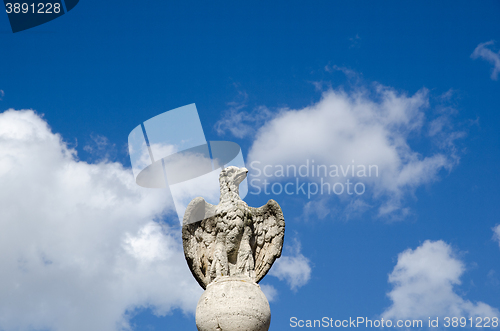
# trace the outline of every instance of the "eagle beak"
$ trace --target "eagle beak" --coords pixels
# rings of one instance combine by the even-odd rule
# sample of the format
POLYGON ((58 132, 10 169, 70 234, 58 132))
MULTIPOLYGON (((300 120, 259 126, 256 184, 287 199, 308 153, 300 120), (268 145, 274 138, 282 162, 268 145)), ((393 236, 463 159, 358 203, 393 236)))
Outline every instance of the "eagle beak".
POLYGON ((238 185, 247 177, 248 169, 244 168, 239 168, 239 169, 235 177, 235 183, 238 185))

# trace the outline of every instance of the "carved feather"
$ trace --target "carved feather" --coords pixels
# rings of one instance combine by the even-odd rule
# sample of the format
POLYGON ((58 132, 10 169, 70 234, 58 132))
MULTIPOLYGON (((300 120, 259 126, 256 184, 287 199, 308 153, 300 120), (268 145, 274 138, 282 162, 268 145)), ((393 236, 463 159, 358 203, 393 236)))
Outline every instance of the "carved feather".
POLYGON ((210 215, 215 210, 215 206, 207 202, 203 198, 199 197, 192 200, 186 209, 183 220, 182 235, 184 252, 187 263, 193 275, 203 289, 205 289, 209 282, 208 276, 210 269, 214 251, 216 220, 216 216, 205 218, 205 215, 210 215))
POLYGON ((271 199, 267 204, 259 208, 249 208, 252 215, 254 227, 254 236, 255 280, 257 283, 267 274, 275 260, 280 257, 283 245, 285 226, 284 216, 280 207, 276 201, 271 199))
POLYGON ((238 194, 237 186, 246 175, 246 168, 228 167, 221 172, 220 180, 221 186, 221 202, 216 206, 206 202, 203 198, 199 197, 192 200, 187 207, 183 220, 182 234, 184 253, 191 272, 202 288, 206 289, 207 285, 217 277, 223 275, 244 275, 258 283, 267 273, 276 259, 280 257, 283 245, 285 226, 284 216, 278 203, 271 199, 263 206, 259 208, 248 207, 246 203, 241 200, 238 194))

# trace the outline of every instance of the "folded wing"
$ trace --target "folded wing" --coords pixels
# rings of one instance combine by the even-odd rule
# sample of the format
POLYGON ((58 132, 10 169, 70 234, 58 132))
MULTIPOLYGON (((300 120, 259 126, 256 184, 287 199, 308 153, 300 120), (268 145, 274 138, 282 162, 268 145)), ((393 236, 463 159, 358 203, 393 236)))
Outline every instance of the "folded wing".
POLYGON ((285 226, 284 216, 278 203, 271 199, 267 204, 259 208, 250 208, 253 220, 254 230, 252 247, 254 251, 255 265, 255 281, 258 283, 267 273, 276 259, 280 257, 283 245, 285 226))
POLYGON ((214 214, 216 206, 206 202, 203 198, 199 197, 192 200, 186 209, 183 220, 182 234, 184 253, 189 267, 193 275, 204 290, 210 281, 209 276, 214 250, 216 235, 216 225, 217 220, 214 214))

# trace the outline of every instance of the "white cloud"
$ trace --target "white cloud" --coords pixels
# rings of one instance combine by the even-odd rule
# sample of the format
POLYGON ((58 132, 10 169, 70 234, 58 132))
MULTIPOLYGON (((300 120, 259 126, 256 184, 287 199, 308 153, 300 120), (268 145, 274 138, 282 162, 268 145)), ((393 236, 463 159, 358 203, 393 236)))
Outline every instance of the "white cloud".
POLYGON ((297 239, 293 239, 293 246, 285 247, 284 251, 292 253, 288 256, 284 255, 277 259, 270 271, 269 274, 287 282, 292 290, 295 291, 300 287, 304 286, 310 280, 311 271, 310 262, 304 255, 300 253, 301 248, 300 243, 297 239))
POLYGON ((351 37, 349 38, 350 44, 349 48, 357 48, 361 47, 359 45, 361 39, 357 33, 355 36, 356 37, 351 37))
POLYGON ((474 59, 481 58, 486 61, 493 65, 491 76, 491 80, 498 80, 498 74, 500 71, 500 52, 495 52, 486 46, 492 46, 495 42, 492 40, 487 42, 479 44, 471 55, 471 58, 474 59))
POLYGON ((497 275, 495 271, 496 270, 490 270, 487 275, 487 284, 494 287, 499 287, 500 285, 500 280, 497 275))
POLYGON ((465 269, 464 264, 455 256, 451 247, 443 241, 426 241, 414 250, 409 249, 399 254, 397 263, 388 280, 394 287, 388 295, 392 302, 391 306, 381 314, 386 319, 426 318, 432 316, 450 316, 454 317, 485 316, 499 316, 498 310, 482 302, 472 302, 465 299, 455 292, 454 287, 460 284, 460 278, 465 269))
POLYGON ((314 217, 318 219, 323 219, 330 215, 331 215, 331 210, 329 206, 327 205, 327 201, 326 199, 322 199, 318 201, 311 200, 304 205, 302 218, 307 221, 312 217, 314 217))
POLYGON ((222 117, 215 125, 215 129, 219 135, 223 135, 229 132, 229 133, 238 138, 243 138, 255 135, 255 128, 262 125, 266 121, 272 117, 272 113, 267 108, 263 106, 258 107, 249 112, 242 110, 248 107, 248 94, 244 91, 240 90, 238 84, 235 84, 238 93, 236 99, 227 103, 228 109, 224 112, 222 117))
POLYGON ((82 149, 89 154, 97 161, 112 161, 116 156, 117 152, 116 145, 109 142, 108 138, 104 136, 97 134, 91 134, 89 143, 86 144, 82 149))
POLYGON ((493 228, 494 234, 494 240, 498 241, 499 245, 500 245, 500 224, 498 225, 497 225, 493 228))
POLYGON ((359 74, 355 71, 346 67, 342 66, 332 65, 333 66, 327 65, 324 68, 326 72, 331 73, 335 71, 339 71, 343 73, 348 79, 352 79, 359 78, 359 74))
POLYGON ((255 126, 259 126, 272 117, 271 112, 265 107, 262 106, 255 108, 252 112, 240 111, 241 107, 233 107, 224 113, 223 118, 216 123, 215 127, 219 135, 222 135, 228 131, 234 136, 238 138, 244 138, 255 134, 255 126))
MULTIPOLYGON (((376 85, 373 91, 358 89, 348 93, 342 90, 328 90, 324 92, 320 101, 307 107, 298 110, 282 109, 258 130, 248 157, 250 184, 252 178, 258 178, 251 163, 257 160, 256 167, 262 170, 267 165, 274 167, 282 166, 310 164, 332 166, 355 167, 356 175, 352 176, 351 167, 345 176, 334 177, 321 175, 326 181, 344 183, 348 178, 366 184, 366 194, 362 198, 369 196, 379 200, 379 214, 386 215, 397 212, 404 214, 408 212, 402 204, 403 198, 422 185, 438 180, 438 172, 444 169, 449 170, 458 162, 453 142, 465 134, 461 132, 454 132, 449 112, 441 112, 439 121, 427 119, 426 113, 430 107, 428 92, 425 88, 410 96, 380 85, 376 85), (420 153, 410 147, 410 140, 416 137, 435 146, 435 152, 426 155, 420 153), (365 167, 367 177, 360 177, 357 172, 360 165, 365 167), (374 166, 372 176, 368 177, 368 169, 370 165, 374 166)), ((308 176, 307 180, 319 182, 320 176, 308 176)), ((285 180, 275 175, 270 175, 271 181, 285 180)), ((366 203, 359 202, 360 206, 367 206, 366 203)))
POLYGON ((0 90, 0 100, 2 100, 2 98, 3 98, 5 94, 3 90, 0 90))
POLYGON ((262 291, 265 295, 269 302, 271 302, 275 300, 277 298, 278 294, 277 290, 271 285, 267 284, 260 284, 260 287, 262 291))
POLYGON ((191 275, 183 256, 179 231, 157 221, 172 209, 170 197, 166 191, 142 188, 135 184, 132 171, 119 164, 105 161, 95 164, 79 161, 74 150, 68 148, 59 135, 52 133, 46 122, 32 111, 18 111, 10 110, 0 114, 0 261, 2 268, 0 275, 0 330, 45 330, 63 331, 98 330, 107 331, 127 329, 130 312, 139 307, 149 307, 158 314, 165 314, 173 308, 179 308, 186 312, 193 312, 202 291, 191 275))

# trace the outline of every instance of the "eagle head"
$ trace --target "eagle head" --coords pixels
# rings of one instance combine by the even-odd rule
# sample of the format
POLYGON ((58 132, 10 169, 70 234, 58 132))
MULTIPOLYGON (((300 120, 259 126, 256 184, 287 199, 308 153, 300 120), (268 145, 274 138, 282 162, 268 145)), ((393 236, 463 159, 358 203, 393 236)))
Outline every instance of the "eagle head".
POLYGON ((237 187, 238 187, 241 182, 247 177, 248 170, 244 167, 240 168, 233 166, 229 166, 221 171, 219 178, 220 184, 226 183, 232 186, 233 185, 237 187))

